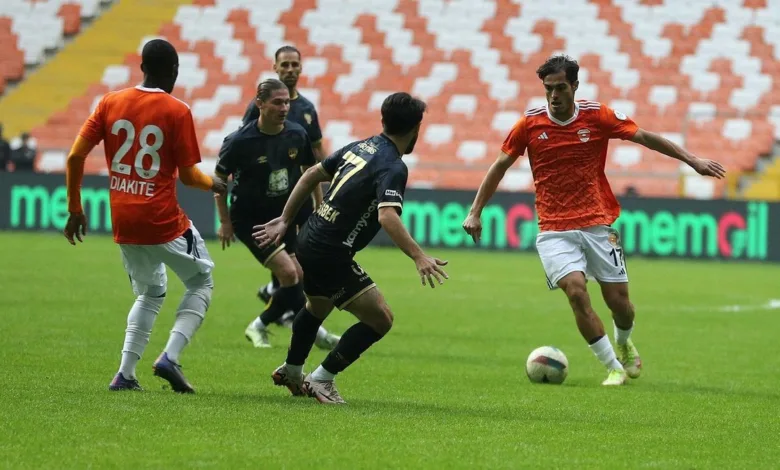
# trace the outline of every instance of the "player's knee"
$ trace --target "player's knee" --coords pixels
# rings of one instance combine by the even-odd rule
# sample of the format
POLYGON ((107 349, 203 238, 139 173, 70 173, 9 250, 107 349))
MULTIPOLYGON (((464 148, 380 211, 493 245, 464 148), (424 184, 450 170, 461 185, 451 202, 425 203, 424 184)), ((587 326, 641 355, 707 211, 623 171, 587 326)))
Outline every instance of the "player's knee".
POLYGON ((294 263, 286 263, 278 267, 274 272, 279 280, 281 286, 286 287, 292 286, 298 283, 299 279, 298 272, 294 263))
POLYGON ((619 290, 616 290, 604 296, 605 303, 612 312, 619 314, 630 314, 634 309, 633 305, 630 301, 628 293, 624 288, 619 290))
POLYGON ((588 303, 588 294, 584 283, 572 282, 564 286, 563 289, 571 305, 576 308, 581 309, 585 308, 588 303))
POLYGON ((384 336, 390 331, 393 325, 394 320, 394 316, 390 308, 386 303, 382 303, 379 307, 377 315, 373 325, 371 325, 374 330, 379 334, 384 336))
POLYGON ((302 268, 295 255, 290 255, 290 257, 295 268, 297 277, 298 277, 299 282, 303 277, 303 272, 302 268))
POLYGON ((191 278, 184 282, 186 289, 180 310, 185 309, 189 311, 193 311, 204 315, 209 308, 212 296, 214 283, 210 273, 202 273, 191 278))

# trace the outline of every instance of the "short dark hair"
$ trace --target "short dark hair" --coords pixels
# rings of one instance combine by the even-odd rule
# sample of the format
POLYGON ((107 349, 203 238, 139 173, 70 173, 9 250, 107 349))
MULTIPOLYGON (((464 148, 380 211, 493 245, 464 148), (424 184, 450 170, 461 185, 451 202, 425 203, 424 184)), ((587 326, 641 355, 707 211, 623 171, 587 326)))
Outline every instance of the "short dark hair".
POLYGON ((147 42, 142 49, 142 63, 145 73, 151 76, 158 77, 170 75, 179 64, 178 53, 172 44, 163 39, 154 39, 147 42))
POLYGON ((426 111, 427 105, 421 100, 413 97, 407 93, 403 92, 400 92, 389 95, 384 101, 381 108, 381 112, 384 132, 389 135, 404 135, 413 129, 422 121, 424 112, 426 111))
POLYGON ((578 80, 579 65, 576 60, 567 55, 560 54, 552 56, 545 61, 536 71, 538 77, 542 80, 549 75, 561 72, 561 71, 565 72, 566 80, 571 84, 578 80))
POLYGON ((301 59, 301 54, 299 50, 295 47, 290 45, 286 45, 281 47, 275 52, 275 61, 278 61, 278 58, 280 54, 287 52, 292 52, 297 54, 299 58, 300 61, 301 59))
POLYGON ((256 98, 262 101, 267 101, 271 96, 274 91, 281 89, 287 90, 289 88, 283 82, 275 78, 268 78, 259 83, 256 94, 256 98))

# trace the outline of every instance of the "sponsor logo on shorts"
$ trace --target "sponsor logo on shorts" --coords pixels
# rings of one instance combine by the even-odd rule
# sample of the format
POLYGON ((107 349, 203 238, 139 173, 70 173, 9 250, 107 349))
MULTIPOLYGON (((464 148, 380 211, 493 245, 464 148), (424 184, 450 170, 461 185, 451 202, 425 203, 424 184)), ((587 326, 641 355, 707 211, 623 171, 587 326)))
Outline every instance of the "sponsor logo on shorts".
POLYGON ((578 130, 577 134, 582 142, 588 142, 590 138, 591 131, 587 128, 583 128, 583 129, 578 130))
POLYGON ((611 245, 616 248, 620 246, 620 241, 619 236, 617 232, 610 232, 608 236, 608 240, 611 245))
POLYGON ((345 288, 341 288, 340 290, 335 293, 332 297, 332 301, 335 303, 337 303, 340 298, 344 296, 346 292, 345 288))
POLYGON ((627 118, 627 116, 623 113, 619 111, 615 110, 614 111, 615 117, 620 120, 626 120, 627 118))

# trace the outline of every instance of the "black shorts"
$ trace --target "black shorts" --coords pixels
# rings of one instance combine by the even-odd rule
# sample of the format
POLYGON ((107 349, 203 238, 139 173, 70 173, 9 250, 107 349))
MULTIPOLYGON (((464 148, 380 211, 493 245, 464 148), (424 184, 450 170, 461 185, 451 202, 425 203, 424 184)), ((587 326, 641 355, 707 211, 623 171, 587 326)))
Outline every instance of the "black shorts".
POLYGON ((271 218, 261 217, 251 222, 247 219, 235 220, 232 223, 235 235, 250 251, 257 260, 265 266, 274 256, 284 250, 289 254, 294 255, 297 244, 297 227, 292 226, 288 229, 283 238, 281 244, 273 243, 265 247, 261 248, 252 236, 253 230, 253 226, 265 223, 273 219, 271 218))
POLYGON ((376 286, 374 282, 358 263, 352 257, 331 257, 313 256, 300 249, 297 252, 297 258, 304 272, 303 279, 304 291, 308 297, 325 297, 331 300, 339 310, 343 310, 354 300, 364 293, 376 286))

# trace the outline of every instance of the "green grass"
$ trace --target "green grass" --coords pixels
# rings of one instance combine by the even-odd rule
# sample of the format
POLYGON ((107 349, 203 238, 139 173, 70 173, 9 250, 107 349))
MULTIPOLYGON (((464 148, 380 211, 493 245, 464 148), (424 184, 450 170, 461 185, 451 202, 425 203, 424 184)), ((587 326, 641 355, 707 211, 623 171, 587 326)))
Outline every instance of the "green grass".
MULTIPOLYGON (((779 295, 780 266, 628 259, 637 319, 634 338, 646 365, 641 378, 620 389, 601 388, 605 372, 579 336, 563 294, 547 291, 539 260, 532 254, 437 252, 450 260, 450 282, 433 290, 421 288, 413 264, 395 249, 367 250, 358 258, 386 295, 396 317, 394 330, 337 380, 348 407, 322 407, 310 399, 294 399, 270 383, 270 372, 284 360, 289 331, 277 328, 272 350, 254 350, 243 337, 244 327, 261 309, 254 292, 269 276, 240 245, 223 252, 209 245, 217 266, 215 295, 205 323, 182 357, 185 372, 198 390, 195 396, 179 396, 169 391, 151 374, 151 364, 166 342, 181 288, 172 276, 169 295, 138 371, 144 393, 109 393, 106 388, 118 365, 127 311, 134 300, 115 245, 108 238, 92 237, 74 249, 59 235, 0 234, 3 267, 0 271, 0 465, 7 468, 172 468, 176 467, 331 468, 421 467, 430 468, 606 467, 719 468, 775 467, 780 459, 777 436, 780 432, 777 334, 780 329, 779 311, 751 308, 733 313, 718 310, 728 304, 759 305, 779 295), (570 375, 563 386, 529 384, 523 369, 527 353, 544 343, 563 348, 570 362, 570 375)), ((347 313, 335 312, 325 325, 339 333, 355 321, 347 313)), ((609 316, 594 284, 590 284, 595 306, 605 320, 609 316)), ((325 355, 316 349, 305 367, 310 371, 325 355)))

